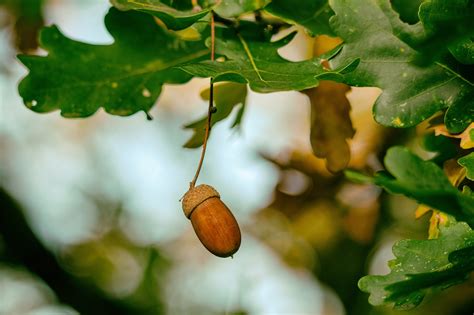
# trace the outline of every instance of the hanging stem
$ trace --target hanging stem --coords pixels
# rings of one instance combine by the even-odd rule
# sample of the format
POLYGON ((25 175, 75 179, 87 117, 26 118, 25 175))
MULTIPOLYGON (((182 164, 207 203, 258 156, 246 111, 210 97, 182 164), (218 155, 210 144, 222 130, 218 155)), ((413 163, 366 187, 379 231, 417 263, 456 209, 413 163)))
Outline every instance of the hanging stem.
MULTIPOLYGON (((195 187, 196 182, 199 176, 203 163, 206 151, 207 145, 208 140, 211 127, 211 120, 213 112, 214 94, 214 85, 211 77, 210 82, 210 93, 208 111, 207 117, 207 121, 203 143, 200 160, 194 177, 190 184, 190 188, 195 187)), ((215 61, 215 22, 214 13, 215 12, 211 11, 211 61, 215 61)))

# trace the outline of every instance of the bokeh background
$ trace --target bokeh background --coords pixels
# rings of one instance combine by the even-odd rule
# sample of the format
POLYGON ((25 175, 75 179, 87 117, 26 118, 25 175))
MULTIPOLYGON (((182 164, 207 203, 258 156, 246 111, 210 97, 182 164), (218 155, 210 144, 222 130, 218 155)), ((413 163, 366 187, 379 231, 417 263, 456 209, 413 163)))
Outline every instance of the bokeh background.
MULTIPOLYGON (((393 243, 402 238, 427 238, 428 218, 414 219, 416 204, 402 197, 388 196, 373 186, 350 183, 342 174, 330 174, 325 167, 325 161, 313 156, 310 142, 310 104, 306 95, 296 92, 265 94, 249 93, 243 121, 238 128, 230 128, 236 113, 213 129, 200 182, 215 186, 240 223, 243 235, 242 247, 232 260, 213 257, 201 246, 183 213, 179 201, 193 177, 200 151, 181 147, 192 134, 184 125, 201 117, 207 110, 206 102, 199 97, 208 80, 196 79, 181 86, 166 86, 151 114, 155 119, 149 122, 142 113, 127 118, 110 116, 101 111, 87 119, 63 119, 57 112, 41 115, 32 112, 23 105, 16 84, 28 73, 15 57, 19 52, 45 54, 36 46, 37 31, 43 25, 56 24, 68 36, 78 40, 101 44, 113 42, 102 21, 110 5, 107 0, 0 0, 0 315, 107 314, 300 314, 332 315, 353 314, 396 314, 390 308, 369 306, 366 295, 357 288, 357 279, 368 273, 386 273, 393 243)), ((351 116, 356 132, 351 145, 351 168, 369 171, 381 170, 383 153, 390 145, 403 143, 423 155, 417 130, 389 130, 374 124, 370 109, 380 90, 373 88, 357 88, 347 94, 352 106, 351 116)), ((472 281, 429 298, 419 308, 407 314, 472 315, 474 286, 472 281)), ((280 53, 293 61, 307 58, 314 42, 301 31, 297 38, 280 53)))

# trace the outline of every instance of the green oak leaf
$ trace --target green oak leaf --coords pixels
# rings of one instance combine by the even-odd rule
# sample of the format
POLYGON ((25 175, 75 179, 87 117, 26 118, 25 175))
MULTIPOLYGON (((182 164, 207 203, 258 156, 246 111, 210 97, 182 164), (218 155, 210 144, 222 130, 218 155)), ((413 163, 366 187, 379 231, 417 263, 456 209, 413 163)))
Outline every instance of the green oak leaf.
POLYGON ((239 16, 243 14, 259 10, 269 3, 272 0, 219 0, 214 2, 217 4, 214 10, 218 15, 224 17, 228 18, 235 17, 239 16))
MULTIPOLYGON (((232 126, 233 128, 240 123, 245 106, 247 95, 247 86, 244 84, 230 82, 226 82, 214 86, 214 100, 217 112, 212 115, 211 122, 211 127, 228 117, 236 106, 242 105, 232 126)), ((207 114, 206 116, 192 123, 185 126, 186 129, 193 129, 194 132, 192 136, 183 147, 190 148, 195 148, 200 147, 203 143, 207 121, 207 114)), ((201 97, 206 100, 209 100, 210 94, 209 88, 201 93, 201 97)))
POLYGON ((457 60, 462 63, 468 65, 473 65, 474 63, 474 40, 471 38, 467 38, 449 47, 449 50, 456 59, 457 60))
POLYGON ((466 169, 467 173, 466 172, 466 177, 472 181, 474 181, 474 152, 471 153, 463 157, 458 160, 458 163, 466 169))
POLYGON ((394 260, 389 261, 390 273, 386 275, 371 275, 363 277, 359 282, 360 289, 370 294, 369 301, 372 305, 394 304, 394 308, 401 310, 410 309, 420 304, 427 293, 433 290, 442 290, 466 280, 474 269, 474 232, 466 223, 449 220, 446 226, 440 226, 440 235, 439 239, 423 240, 402 240, 393 245, 394 260))
POLYGON ((264 41, 249 36, 245 36, 240 33, 233 34, 229 32, 226 36, 216 38, 216 53, 225 57, 225 61, 202 61, 198 63, 189 64, 178 67, 195 76, 202 77, 212 77, 214 82, 229 81, 240 83, 248 83, 251 89, 257 92, 266 93, 270 92, 307 89, 318 85, 319 79, 342 80, 342 74, 353 70, 357 65, 358 59, 354 58, 340 65, 334 70, 325 70, 322 65, 323 57, 315 58, 299 62, 291 62, 281 57, 278 53, 278 49, 286 45, 293 39, 295 32, 275 42, 264 41))
POLYGON ((334 34, 329 25, 329 19, 334 13, 330 7, 327 0, 306 0, 298 1, 297 5, 294 0, 273 0, 270 4, 265 7, 265 11, 291 24, 297 24, 303 26, 313 36, 324 34, 330 35, 334 35, 334 34))
POLYGON ((349 169, 345 169, 344 172, 344 176, 349 180, 356 183, 361 184, 374 184, 374 178, 365 174, 361 173, 361 172, 349 169))
POLYGON ((422 49, 425 54, 428 53, 435 56, 439 55, 449 47, 467 39, 474 35, 474 2, 471 0, 429 0, 422 3, 419 9, 419 16, 424 28, 424 39, 417 45, 418 49, 422 49))
POLYGON ((449 132, 456 133, 463 131, 474 119, 474 83, 470 81, 456 68, 447 63, 439 61, 423 67, 412 62, 419 53, 395 35, 401 32, 400 28, 392 26, 395 13, 391 8, 388 0, 331 0, 330 4, 336 15, 331 18, 330 22, 336 34, 345 41, 342 51, 331 62, 332 66, 337 68, 355 58, 360 58, 360 63, 356 70, 346 75, 344 82, 353 86, 375 86, 381 88, 383 92, 374 105, 374 114, 376 121, 385 126, 399 127, 408 127, 413 126, 428 118, 440 110, 448 108, 444 119, 449 132))
POLYGON ((190 26, 208 14, 212 10, 221 17, 228 18, 232 18, 237 17, 246 13, 257 11, 266 5, 272 0, 222 0, 200 1, 198 2, 203 8, 199 6, 193 7, 192 2, 188 0, 184 1, 148 0, 110 0, 114 6, 121 10, 136 10, 151 14, 164 22, 168 28, 175 30, 180 30, 190 26))
POLYGON ((433 133, 429 133, 422 138, 421 144, 424 149, 431 152, 436 154, 429 160, 441 166, 446 160, 454 158, 458 154, 459 146, 454 143, 451 139, 442 135, 437 136, 433 133))
POLYGON ((401 20, 405 22, 410 24, 414 24, 418 22, 419 20, 418 12, 420 4, 424 1, 422 0, 392 0, 391 3, 395 11, 399 13, 400 17, 401 20))
POLYGON ((169 29, 178 30, 184 29, 192 25, 205 16, 210 12, 210 8, 198 10, 194 10, 190 1, 172 2, 168 5, 165 1, 153 0, 111 0, 111 3, 117 8, 122 11, 135 10, 151 14, 151 15, 155 16, 165 23, 169 29), (181 7, 177 7, 177 4, 181 4, 181 7))
POLYGON ((102 106, 106 112, 115 115, 126 116, 141 111, 148 112, 159 96, 164 83, 184 83, 191 79, 190 75, 173 67, 208 56, 208 51, 203 42, 185 42, 168 33, 155 23, 151 16, 137 12, 122 12, 112 8, 105 18, 106 27, 115 39, 114 43, 109 45, 94 45, 77 42, 66 37, 54 26, 43 29, 40 40, 41 46, 48 52, 48 56, 36 56, 20 55, 19 59, 30 69, 30 73, 22 81, 19 86, 19 92, 28 108, 36 112, 44 113, 60 109, 63 117, 86 117, 92 115, 102 106))
POLYGON ((393 147, 388 150, 384 160, 385 167, 388 172, 377 172, 374 179, 375 184, 382 187, 391 193, 404 195, 426 205, 450 214, 460 221, 465 221, 474 225, 474 196, 470 194, 465 194, 461 192, 452 185, 442 169, 433 162, 423 160, 403 147, 393 147))
MULTIPOLYGON (((428 64, 446 53, 448 48, 451 52, 464 42, 471 39, 474 34, 474 3, 470 0, 430 0, 421 2, 418 12, 420 22, 414 25, 409 25, 402 22, 394 13, 389 3, 385 1, 379 3, 394 27, 396 35, 420 53, 415 58, 417 63, 424 65, 428 64)), ((397 9, 395 1, 391 4, 397 9)), ((415 5, 417 1, 412 4, 415 5)))
POLYGON ((420 20, 423 24, 428 35, 432 35, 446 34, 450 37, 458 35, 472 34, 474 31, 474 2, 471 0, 429 0, 427 1, 423 1, 419 9, 419 13, 420 20))

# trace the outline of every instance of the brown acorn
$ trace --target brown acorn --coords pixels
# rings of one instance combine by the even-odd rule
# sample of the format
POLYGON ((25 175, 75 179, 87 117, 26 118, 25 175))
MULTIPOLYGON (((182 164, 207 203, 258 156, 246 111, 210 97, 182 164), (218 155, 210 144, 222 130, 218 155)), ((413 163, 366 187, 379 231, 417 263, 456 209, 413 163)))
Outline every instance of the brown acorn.
POLYGON ((190 219, 195 232, 202 244, 213 254, 220 257, 228 257, 233 255, 239 249, 241 241, 241 233, 237 221, 229 209, 220 199, 219 193, 211 186, 203 184, 192 188, 184 195, 182 205, 184 213, 188 219, 190 219))

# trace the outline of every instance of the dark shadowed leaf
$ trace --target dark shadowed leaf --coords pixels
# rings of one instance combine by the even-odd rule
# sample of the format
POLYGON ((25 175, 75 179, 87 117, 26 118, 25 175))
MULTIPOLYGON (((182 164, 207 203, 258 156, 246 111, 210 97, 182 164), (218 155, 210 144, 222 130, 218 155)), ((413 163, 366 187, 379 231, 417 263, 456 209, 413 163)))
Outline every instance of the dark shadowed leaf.
POLYGON ((391 3, 395 11, 400 14, 400 19, 405 22, 410 24, 414 24, 419 21, 418 12, 419 7, 423 0, 392 0, 391 3))
MULTIPOLYGON (((247 86, 243 84, 227 82, 216 85, 214 88, 214 101, 218 111, 212 115, 211 122, 211 127, 228 117, 236 106, 241 105, 242 107, 238 113, 236 120, 232 127, 234 127, 240 123, 245 105, 247 94, 247 86)), ((187 129, 192 129, 194 133, 190 139, 184 145, 184 147, 191 148, 196 148, 201 146, 203 142, 207 120, 207 114, 206 116, 184 127, 187 129)), ((206 100, 209 100, 209 88, 201 93, 201 97, 206 100)))
POLYGON ((435 153, 436 155, 432 158, 430 160, 439 165, 440 165, 447 160, 455 157, 458 152, 458 147, 452 140, 447 137, 440 135, 436 136, 433 132, 423 137, 421 144, 425 150, 435 153))
POLYGON ((468 38, 461 41, 453 45, 449 48, 450 51, 457 60, 462 63, 467 65, 471 65, 474 64, 474 41, 472 38, 468 38))
POLYGON ((434 126, 432 127, 435 132, 435 136, 443 135, 443 136, 455 139, 460 139, 459 146, 463 149, 470 149, 474 148, 474 123, 472 123, 461 133, 457 134, 453 134, 449 132, 444 124, 432 125, 434 126))
POLYGON ((421 43, 417 45, 419 49, 423 49, 425 59, 427 54, 433 56, 439 55, 446 51, 448 47, 455 47, 461 43, 471 39, 470 37, 474 36, 474 2, 471 0, 431 0, 422 3, 419 10, 419 16, 424 28, 424 37, 421 43))
POLYGON ((448 48, 453 48, 465 41, 471 39, 474 34, 474 3, 470 0, 439 0, 423 1, 417 11, 420 22, 414 25, 410 25, 403 23, 393 11, 387 0, 377 0, 380 6, 385 12, 395 30, 394 34, 404 41, 412 47, 420 52, 415 58, 416 62, 423 65, 427 65, 439 58, 447 53, 448 48))

